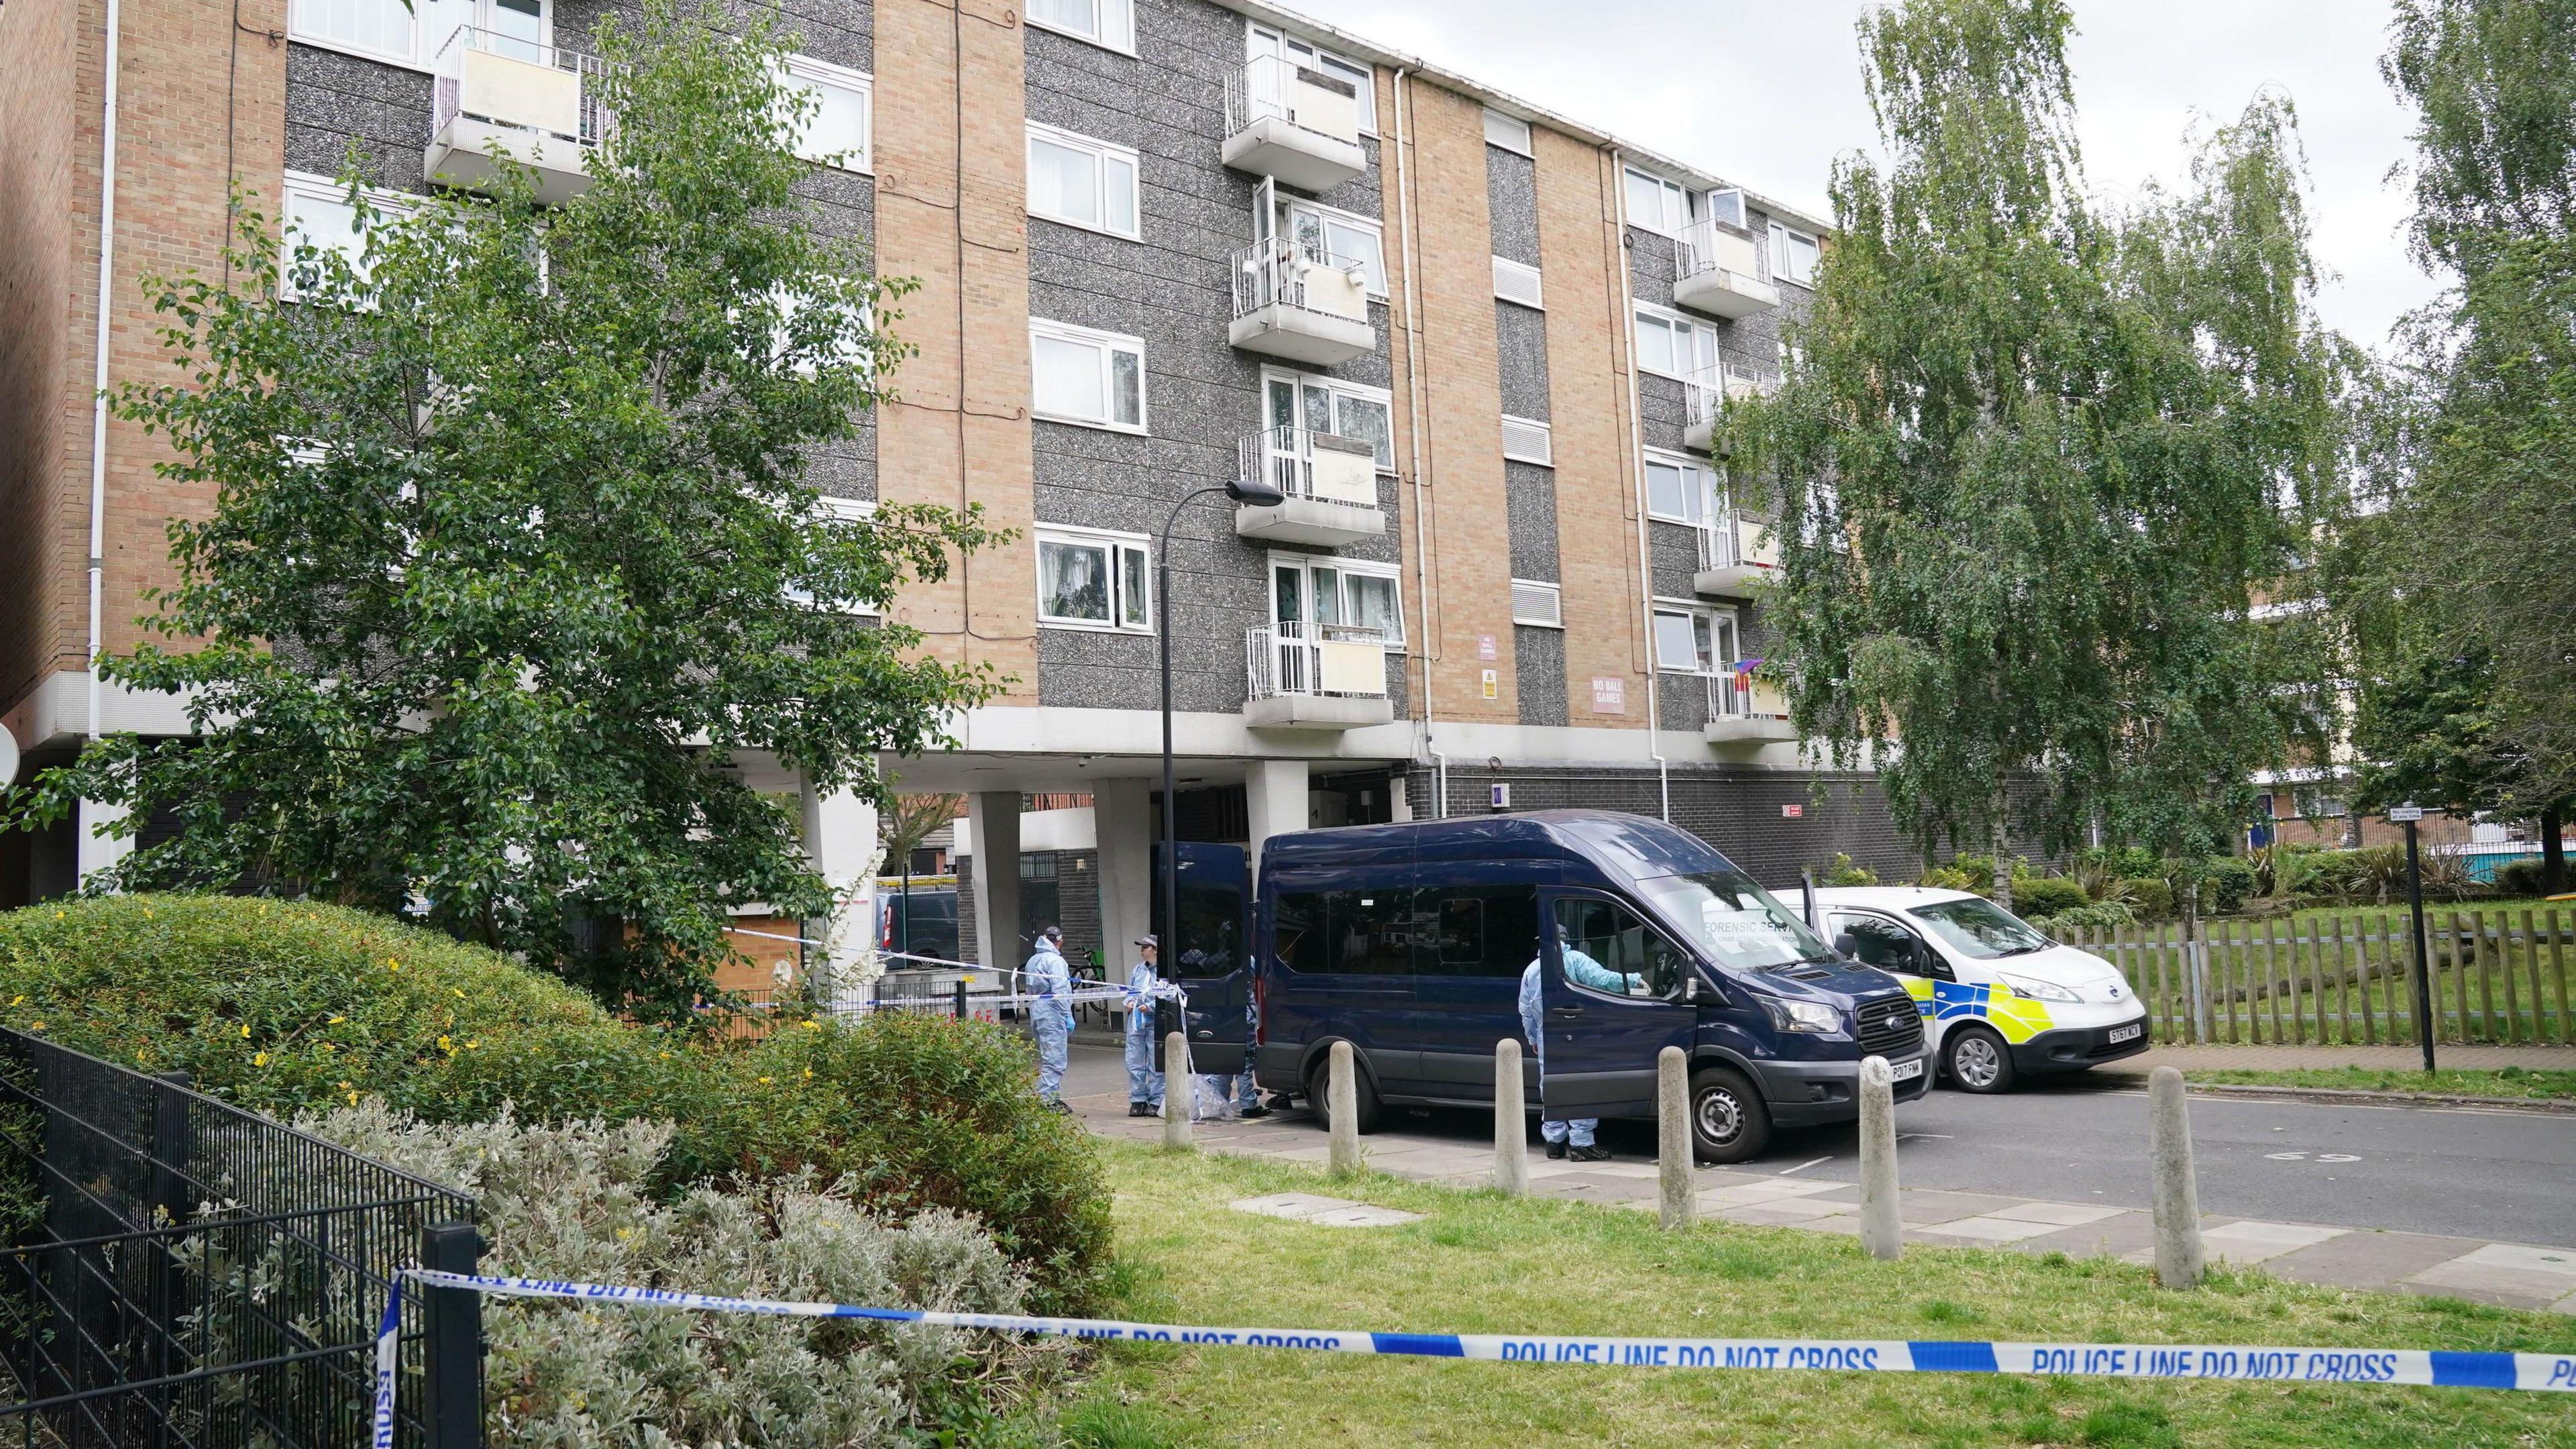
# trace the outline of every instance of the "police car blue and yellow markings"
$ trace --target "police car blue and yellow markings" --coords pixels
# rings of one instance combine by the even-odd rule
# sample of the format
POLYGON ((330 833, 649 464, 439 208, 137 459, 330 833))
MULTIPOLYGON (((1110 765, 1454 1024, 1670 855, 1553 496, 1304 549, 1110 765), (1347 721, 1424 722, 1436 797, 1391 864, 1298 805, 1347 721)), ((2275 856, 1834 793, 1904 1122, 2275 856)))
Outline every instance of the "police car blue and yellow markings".
POLYGON ((2576 1393, 2576 1354, 2240 1345, 2046 1344, 1977 1341, 1769 1340, 1426 1333, 1191 1326, 1107 1320, 931 1311, 700 1295, 645 1288, 454 1274, 414 1269, 406 1276, 419 1284, 519 1297, 562 1298, 625 1306, 790 1316, 852 1318, 953 1328, 1024 1332, 1085 1339, 1447 1358, 1510 1363, 1764 1370, 1827 1370, 2401 1384, 2576 1393))
POLYGON ((1965 1019, 1984 1020, 1998 1029, 2009 1042, 2023 1043, 2056 1025, 2044 1002, 2019 996, 2006 987, 1986 984, 1937 981, 1925 978, 1906 978, 1905 983, 1926 1022, 1965 1019))

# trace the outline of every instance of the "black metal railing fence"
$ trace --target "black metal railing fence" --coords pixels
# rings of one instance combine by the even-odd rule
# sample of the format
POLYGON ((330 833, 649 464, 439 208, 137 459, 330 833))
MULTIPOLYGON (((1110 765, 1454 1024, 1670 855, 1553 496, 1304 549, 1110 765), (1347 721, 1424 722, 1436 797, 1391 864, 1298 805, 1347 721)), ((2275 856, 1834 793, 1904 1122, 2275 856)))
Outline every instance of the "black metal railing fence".
MULTIPOLYGON (((478 1255, 471 1198, 188 1088, 182 1075, 151 1077, 24 1032, 0 1029, 0 1212, 9 1215, 10 1243, 0 1255, 0 1443, 171 1449, 259 1444, 292 1449, 340 1449, 371 1440, 377 1328, 393 1282, 408 1263, 470 1271, 478 1255)), ((464 1449, 479 1442, 480 1330, 475 1294, 405 1295, 397 1385, 396 1443, 421 1449, 464 1449)))

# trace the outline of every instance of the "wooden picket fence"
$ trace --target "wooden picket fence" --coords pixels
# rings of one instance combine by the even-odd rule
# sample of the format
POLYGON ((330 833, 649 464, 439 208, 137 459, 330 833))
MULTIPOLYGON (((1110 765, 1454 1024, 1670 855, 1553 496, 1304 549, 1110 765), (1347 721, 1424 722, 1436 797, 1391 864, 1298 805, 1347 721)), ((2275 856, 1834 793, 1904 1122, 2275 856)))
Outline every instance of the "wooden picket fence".
MULTIPOLYGON (((2115 963, 2150 1010, 2153 1037, 2164 1042, 2235 1044, 2407 1044, 2418 1039, 2409 913, 2372 909, 2290 920, 2205 922, 2199 943, 2208 996, 2206 1037, 2193 1009, 2191 960, 2177 924, 2076 933, 2068 942, 2115 963)), ((2435 1039, 2455 1043, 2569 1043, 2576 1040, 2569 1002, 2569 957, 2576 942, 2576 919, 2563 920, 2560 911, 2426 909, 2435 1039)))

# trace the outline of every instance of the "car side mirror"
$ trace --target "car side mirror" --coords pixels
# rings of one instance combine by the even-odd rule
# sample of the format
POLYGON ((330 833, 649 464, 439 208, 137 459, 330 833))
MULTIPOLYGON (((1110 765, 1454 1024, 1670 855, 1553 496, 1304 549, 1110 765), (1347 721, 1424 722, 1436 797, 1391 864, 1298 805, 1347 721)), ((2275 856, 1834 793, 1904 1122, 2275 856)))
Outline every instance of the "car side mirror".
POLYGON ((1934 948, 1922 941, 1916 941, 1912 947, 1917 974, 1939 980, 1950 981, 1955 979, 1955 975, 1945 958, 1934 948))

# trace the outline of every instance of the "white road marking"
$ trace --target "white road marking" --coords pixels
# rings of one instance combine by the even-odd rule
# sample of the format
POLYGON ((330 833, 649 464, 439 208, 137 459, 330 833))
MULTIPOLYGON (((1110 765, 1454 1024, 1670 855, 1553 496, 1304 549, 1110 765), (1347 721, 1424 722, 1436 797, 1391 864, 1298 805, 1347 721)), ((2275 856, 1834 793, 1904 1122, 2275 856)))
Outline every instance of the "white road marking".
POLYGON ((1807 1169, 1833 1160, 1831 1155, 1820 1157, 1787 1169, 1782 1170, 1777 1176, 1786 1176, 1801 1172, 1807 1169))

